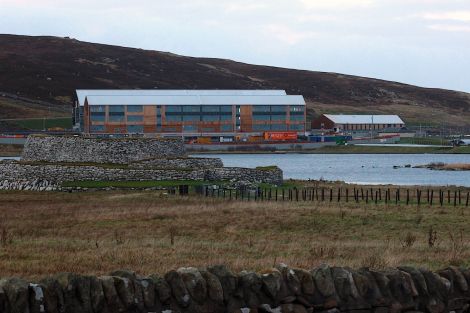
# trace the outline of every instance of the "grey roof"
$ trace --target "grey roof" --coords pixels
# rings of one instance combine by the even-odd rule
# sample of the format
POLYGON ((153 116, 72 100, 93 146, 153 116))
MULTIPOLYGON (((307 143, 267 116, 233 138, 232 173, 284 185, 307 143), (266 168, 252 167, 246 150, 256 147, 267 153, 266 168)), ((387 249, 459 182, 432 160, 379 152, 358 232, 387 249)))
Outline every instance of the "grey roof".
POLYGON ((287 93, 283 90, 161 90, 157 89, 147 90, 106 90, 102 89, 100 90, 76 90, 78 100, 80 106, 83 106, 87 96, 195 96, 204 95, 221 96, 225 95, 238 96, 252 96, 256 95, 261 96, 261 95, 268 96, 281 96, 287 93))
POLYGON ((325 114, 325 116, 336 124, 405 124, 401 118, 397 115, 337 115, 325 114))
POLYGON ((88 105, 306 105, 303 96, 289 95, 157 95, 145 96, 141 95, 125 96, 98 96, 92 95, 86 97, 88 105))

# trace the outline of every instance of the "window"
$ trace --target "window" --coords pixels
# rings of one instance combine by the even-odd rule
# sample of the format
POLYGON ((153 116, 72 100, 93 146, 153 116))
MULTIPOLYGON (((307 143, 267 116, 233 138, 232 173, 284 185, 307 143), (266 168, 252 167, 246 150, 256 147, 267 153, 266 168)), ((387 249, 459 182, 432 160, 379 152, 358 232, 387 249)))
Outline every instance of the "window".
POLYGON ((93 132, 104 132, 105 130, 105 126, 103 125, 92 125, 90 129, 92 133, 93 132))
POLYGON ((258 121, 270 121, 271 119, 271 115, 253 115, 253 120, 258 121))
POLYGON ((204 105, 206 106, 202 106, 202 112, 220 112, 220 106, 215 106, 217 105, 212 106, 204 105))
POLYGON ((113 105, 109 106, 109 112, 125 112, 125 107, 122 105, 113 105))
POLYGON ((130 133, 143 133, 143 126, 141 125, 128 125, 127 128, 127 132, 130 133))
POLYGON ((213 127, 203 127, 202 130, 204 132, 215 132, 215 128, 213 127))
POLYGON ((200 106, 198 105, 190 105, 192 106, 186 105, 188 106, 183 106, 182 109, 183 112, 200 112, 201 110, 200 111, 200 106))
POLYGON ((272 124, 271 126, 271 130, 276 131, 287 131, 287 125, 285 124, 272 124))
POLYGON ((221 121, 232 121, 232 115, 221 115, 220 118, 221 121))
POLYGON ((200 121, 200 115, 183 115, 182 117, 183 121, 200 121))
POLYGON ((214 122, 219 121, 220 117, 217 115, 202 115, 202 121, 205 122, 214 122))
POLYGON ((183 132, 197 132, 198 130, 197 126, 195 125, 184 125, 183 128, 183 132))
POLYGON ((274 121, 286 121, 287 117, 285 113, 277 114, 276 116, 273 112, 271 116, 271 120, 274 121))
POLYGON ((104 122, 105 120, 105 113, 103 112, 93 112, 92 114, 91 112, 90 118, 92 122, 104 122))
POLYGON ((141 105, 128 105, 127 108, 127 112, 143 112, 143 106, 141 105))
POLYGON ((254 124, 252 127, 253 131, 269 131, 270 129, 270 125, 268 124, 254 124))
POLYGON ((290 121, 303 121, 304 119, 304 115, 290 115, 290 121))
POLYGON ((166 118, 166 122, 181 122, 182 120, 182 116, 180 115, 167 115, 166 118))
POLYGON ((221 125, 221 131, 224 132, 229 132, 233 131, 233 126, 231 125, 221 125))
POLYGON ((220 106, 220 111, 223 112, 230 112, 231 114, 232 110, 232 106, 223 105, 225 106, 220 106))
POLYGON ((109 122, 124 122, 125 117, 124 113, 116 112, 110 112, 109 115, 109 122))
POLYGON ((278 105, 274 106, 271 106, 271 112, 286 112, 286 106, 284 105, 278 105))
POLYGON ((127 121, 130 122, 143 122, 143 116, 139 115, 130 115, 128 116, 127 117, 127 121))
POLYGON ((253 107, 253 112, 262 112, 266 113, 271 111, 270 110, 271 107, 267 105, 256 105, 254 106, 253 107))
POLYGON ((182 111, 182 107, 181 106, 177 106, 169 105, 165 107, 165 111, 168 112, 180 112, 182 111))
POLYGON ((290 106, 290 112, 304 112, 304 106, 290 106))
POLYGON ((292 124, 289 126, 290 130, 299 131, 303 131, 304 129, 304 125, 302 124, 292 124))
POLYGON ((97 105, 95 106, 89 106, 90 110, 90 112, 105 112, 105 106, 101 105, 97 105))

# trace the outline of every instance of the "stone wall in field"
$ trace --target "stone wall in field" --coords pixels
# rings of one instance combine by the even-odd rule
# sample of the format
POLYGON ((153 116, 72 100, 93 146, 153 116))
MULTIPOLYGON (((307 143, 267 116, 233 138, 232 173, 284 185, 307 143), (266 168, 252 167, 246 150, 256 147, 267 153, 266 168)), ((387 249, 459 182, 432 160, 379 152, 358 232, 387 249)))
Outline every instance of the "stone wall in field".
POLYGON ((366 269, 354 270, 347 268, 322 266, 309 270, 289 268, 283 264, 259 273, 244 271, 235 274, 224 266, 213 266, 206 268, 182 268, 169 272, 162 276, 154 275, 143 277, 127 271, 118 271, 106 276, 95 277, 64 273, 34 282, 13 278, 0 280, 0 313, 24 312, 37 313, 41 312, 52 313, 141 313, 153 312, 176 313, 254 313, 258 312, 289 313, 309 313, 313 312, 330 313, 348 312, 353 313, 370 313, 426 312, 433 313, 456 312, 468 312, 470 305, 470 270, 452 267, 436 272, 409 267, 403 267, 379 271, 366 269))
POLYGON ((219 168, 223 167, 223 161, 219 158, 156 158, 152 159, 134 162, 128 165, 132 168, 145 168, 168 169, 204 169, 219 168))
POLYGON ((125 138, 113 139, 91 138, 68 136, 38 136, 29 136, 25 144, 21 160, 28 161, 60 162, 107 163, 127 164, 134 161, 138 161, 152 158, 171 157, 183 157, 186 153, 182 139, 139 138, 125 138))
POLYGON ((281 169, 274 167, 267 169, 253 169, 249 168, 227 167, 221 168, 216 168, 206 171, 205 180, 212 181, 222 181, 245 182, 260 182, 278 185, 282 184, 283 180, 283 173, 281 169))
POLYGON ((279 169, 265 170, 238 168, 180 169, 127 168, 127 166, 91 165, 86 165, 42 164, 12 161, 0 161, 0 190, 55 190, 60 189, 60 185, 65 182, 80 181, 155 181, 174 180, 213 181, 225 181, 236 182, 239 184, 255 184, 262 183, 281 184, 283 178, 282 173, 279 169))

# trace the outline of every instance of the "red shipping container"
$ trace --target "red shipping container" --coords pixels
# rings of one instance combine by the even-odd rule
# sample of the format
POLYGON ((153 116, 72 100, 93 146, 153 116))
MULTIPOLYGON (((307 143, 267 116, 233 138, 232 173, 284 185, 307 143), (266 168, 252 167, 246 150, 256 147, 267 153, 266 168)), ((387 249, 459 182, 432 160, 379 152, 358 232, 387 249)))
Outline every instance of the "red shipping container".
POLYGON ((296 140, 298 139, 298 134, 295 132, 265 132, 264 135, 265 140, 279 141, 296 140))

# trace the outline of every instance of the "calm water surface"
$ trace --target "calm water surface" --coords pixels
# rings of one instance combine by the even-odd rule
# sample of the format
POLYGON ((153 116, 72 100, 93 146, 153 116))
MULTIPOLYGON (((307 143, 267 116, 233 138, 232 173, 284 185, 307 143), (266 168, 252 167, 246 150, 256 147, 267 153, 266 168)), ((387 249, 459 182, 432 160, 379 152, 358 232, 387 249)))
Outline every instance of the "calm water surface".
POLYGON ((427 164, 433 162, 456 163, 470 163, 470 155, 407 154, 403 155, 392 154, 388 155, 366 154, 326 154, 257 154, 253 155, 247 154, 206 154, 193 156, 206 157, 218 157, 222 159, 225 166, 255 167, 259 166, 278 165, 284 172, 284 178, 303 179, 323 179, 331 181, 344 181, 349 183, 366 184, 426 185, 444 186, 453 185, 470 187, 470 171, 434 171, 426 169, 419 169, 407 168, 393 169, 394 165, 403 166, 409 163, 413 166, 427 164))

